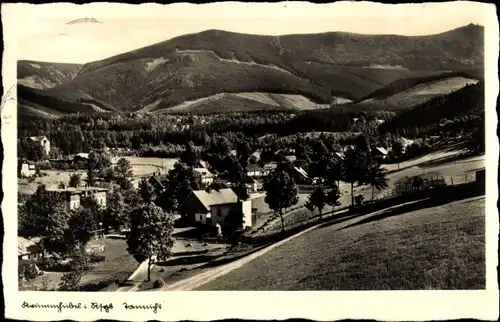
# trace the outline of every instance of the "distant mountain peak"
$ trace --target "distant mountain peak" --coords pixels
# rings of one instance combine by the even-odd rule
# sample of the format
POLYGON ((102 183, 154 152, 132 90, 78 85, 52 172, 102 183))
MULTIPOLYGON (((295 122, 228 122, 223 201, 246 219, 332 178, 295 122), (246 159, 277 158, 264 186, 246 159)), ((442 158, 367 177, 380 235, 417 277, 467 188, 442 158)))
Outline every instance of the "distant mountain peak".
POLYGON ((98 19, 92 18, 81 18, 79 19, 73 20, 67 23, 69 25, 83 23, 101 23, 103 22, 96 20, 98 19))

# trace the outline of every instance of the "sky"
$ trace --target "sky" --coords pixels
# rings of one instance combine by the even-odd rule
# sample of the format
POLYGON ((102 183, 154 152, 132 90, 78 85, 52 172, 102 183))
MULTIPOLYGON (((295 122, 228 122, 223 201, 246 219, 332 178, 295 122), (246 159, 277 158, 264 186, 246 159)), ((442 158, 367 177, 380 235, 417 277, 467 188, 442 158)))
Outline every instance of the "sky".
POLYGON ((204 5, 182 4, 168 6, 151 4, 143 5, 95 4, 84 5, 64 4, 52 4, 40 5, 20 4, 12 5, 7 15, 11 19, 4 22, 4 32, 15 34, 18 59, 73 63, 85 63, 103 59, 185 34, 200 32, 209 29, 216 29, 244 33, 267 35, 276 35, 338 31, 371 34, 425 35, 443 32, 472 23, 483 24, 484 8, 481 4, 464 2, 427 4, 393 5, 345 2, 323 5, 295 2, 288 2, 268 4, 251 4, 226 2, 204 5), (95 18, 99 23, 86 22, 73 24, 66 23, 80 18, 95 18))

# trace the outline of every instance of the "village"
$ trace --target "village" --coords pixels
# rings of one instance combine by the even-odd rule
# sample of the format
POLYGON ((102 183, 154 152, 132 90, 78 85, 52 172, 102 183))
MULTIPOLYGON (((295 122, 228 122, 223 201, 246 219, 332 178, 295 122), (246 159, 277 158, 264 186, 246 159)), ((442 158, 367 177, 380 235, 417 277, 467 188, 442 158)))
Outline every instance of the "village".
MULTIPOLYGON (((262 150, 251 151, 248 144, 241 144, 235 150, 225 146, 203 160, 191 145, 187 144, 185 150, 178 159, 127 157, 112 156, 117 150, 107 148, 57 159, 49 159, 51 145, 48 136, 28 137, 34 149, 40 151, 41 157, 38 162, 19 158, 18 176, 20 183, 33 186, 20 204, 18 255, 20 266, 20 282, 24 287, 52 289, 62 287, 77 289, 83 285, 99 285, 105 288, 112 284, 117 288, 135 289, 151 278, 150 273, 162 268, 152 267, 155 261, 150 258, 147 269, 137 276, 137 266, 142 260, 128 254, 127 235, 130 231, 130 214, 136 205, 151 202, 170 215, 172 222, 171 262, 181 258, 181 263, 188 263, 199 254, 212 254, 214 258, 229 256, 228 252, 246 252, 255 247, 247 242, 260 236, 280 235, 286 226, 293 227, 316 217, 335 210, 350 209, 385 198, 386 194, 403 193, 402 183, 388 187, 386 174, 399 171, 400 162, 389 162, 396 155, 402 162, 406 153, 411 151, 413 140, 401 138, 389 147, 371 146, 362 138, 354 145, 347 145, 338 151, 327 149, 311 153, 324 154, 304 170, 298 157, 303 159, 301 152, 294 149, 275 150, 265 161, 261 159, 262 150), (69 250, 57 252, 59 246, 43 241, 48 235, 37 236, 33 231, 39 216, 51 216, 47 211, 61 211, 41 204, 49 195, 62 202, 68 217, 74 216, 77 233, 75 249, 83 246, 93 264, 89 265, 66 285, 61 281, 65 273, 54 273, 55 268, 71 261, 60 254, 72 254, 69 250), (346 178, 342 168, 351 167, 350 171, 358 171, 345 163, 358 162, 362 155, 376 170, 373 178, 346 178), (132 257, 123 272, 119 270, 105 279, 101 272, 92 277, 92 271, 108 270, 98 266, 116 265, 122 256, 132 257), (276 183, 292 185, 287 188, 293 196, 286 199, 269 200, 265 197, 277 189, 276 183), (126 288, 122 284, 135 271, 135 286, 126 288), (47 172, 53 173, 56 178, 67 178, 67 182, 42 179, 49 178, 47 172), (355 186, 355 182, 370 186, 371 190, 355 186), (285 177, 275 179, 278 173, 286 173, 285 177)), ((407 179, 405 191, 445 184, 442 178, 416 178, 407 179)), ((181 264, 177 269, 185 269, 192 264, 181 264)), ((71 218, 65 229, 71 230, 71 218)), ((476 180, 471 174, 465 181, 476 180)), ((57 236, 64 243, 67 237, 57 236)), ((67 267, 61 271, 75 269, 67 267)))

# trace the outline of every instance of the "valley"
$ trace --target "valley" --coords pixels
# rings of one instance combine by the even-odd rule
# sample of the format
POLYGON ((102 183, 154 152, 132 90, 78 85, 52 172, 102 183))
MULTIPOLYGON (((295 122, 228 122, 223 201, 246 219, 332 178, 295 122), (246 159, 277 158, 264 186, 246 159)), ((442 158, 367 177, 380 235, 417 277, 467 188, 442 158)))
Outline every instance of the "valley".
POLYGON ((23 290, 94 291, 249 290, 348 290, 485 289, 485 129, 484 27, 471 24, 440 33, 422 36, 336 32, 263 36, 212 29, 176 37, 86 64, 65 64, 28 60, 18 61, 18 121, 17 126, 18 192, 18 245, 36 245, 41 252, 20 254, 19 288, 23 290))

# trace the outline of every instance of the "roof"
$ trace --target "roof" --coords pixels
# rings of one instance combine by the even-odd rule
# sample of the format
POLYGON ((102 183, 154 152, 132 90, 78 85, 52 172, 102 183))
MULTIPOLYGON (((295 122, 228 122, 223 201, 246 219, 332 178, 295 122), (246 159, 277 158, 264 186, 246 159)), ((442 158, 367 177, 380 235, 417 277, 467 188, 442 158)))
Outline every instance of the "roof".
POLYGON ((269 163, 264 165, 264 169, 268 170, 272 170, 276 168, 277 166, 277 164, 275 163, 269 163))
POLYGON ((295 167, 293 168, 303 176, 307 178, 308 176, 306 171, 300 167, 295 167))
POLYGON ((36 163, 32 161, 28 160, 19 160, 21 164, 36 165, 36 163))
POLYGON ((400 140, 401 143, 402 141, 403 145, 410 145, 414 143, 414 140, 407 139, 403 137, 401 137, 400 140))
POLYGON ((385 155, 389 154, 388 153, 388 152, 385 148, 381 147, 376 147, 375 149, 381 153, 385 155))
POLYGON ((78 157, 88 159, 89 157, 89 153, 78 153, 77 155, 76 153, 74 157, 78 157))
POLYGON ((339 152, 334 152, 333 155, 342 160, 344 159, 344 154, 339 152))
POLYGON ((231 188, 225 188, 218 191, 212 190, 208 192, 204 190, 197 190, 191 192, 208 210, 212 205, 227 204, 234 203, 238 201, 238 197, 231 188))
POLYGON ((167 181, 167 176, 166 176, 152 175, 149 180, 150 182, 153 181, 160 186, 163 187, 163 182, 167 181))
POLYGON ((201 160, 197 162, 199 163, 197 164, 199 164, 201 168, 206 168, 207 170, 208 166, 207 163, 205 161, 201 160))
POLYGON ((246 167, 246 171, 249 172, 263 171, 262 170, 262 168, 257 164, 248 164, 246 167))
POLYGON ((213 175, 210 171, 205 168, 195 168, 192 170, 202 175, 209 176, 213 176, 213 175))
POLYGON ((294 155, 288 155, 290 156, 285 156, 285 158, 291 162, 292 162, 296 161, 297 157, 294 155))
POLYGON ((18 237, 18 256, 20 255, 24 255, 32 253, 34 253, 42 251, 42 248, 36 245, 38 244, 39 238, 29 239, 19 236, 18 237))
POLYGON ((48 191, 63 193, 64 192, 76 193, 89 192, 95 191, 96 192, 108 191, 109 190, 108 188, 96 187, 77 187, 79 188, 72 187, 68 187, 64 189, 59 188, 55 189, 48 189, 48 191))
POLYGON ((256 151, 252 153, 251 156, 256 157, 254 158, 260 159, 261 153, 260 151, 256 151))
POLYGON ((38 142, 44 139, 45 138, 47 137, 45 136, 33 136, 28 138, 31 139, 33 141, 38 142))

